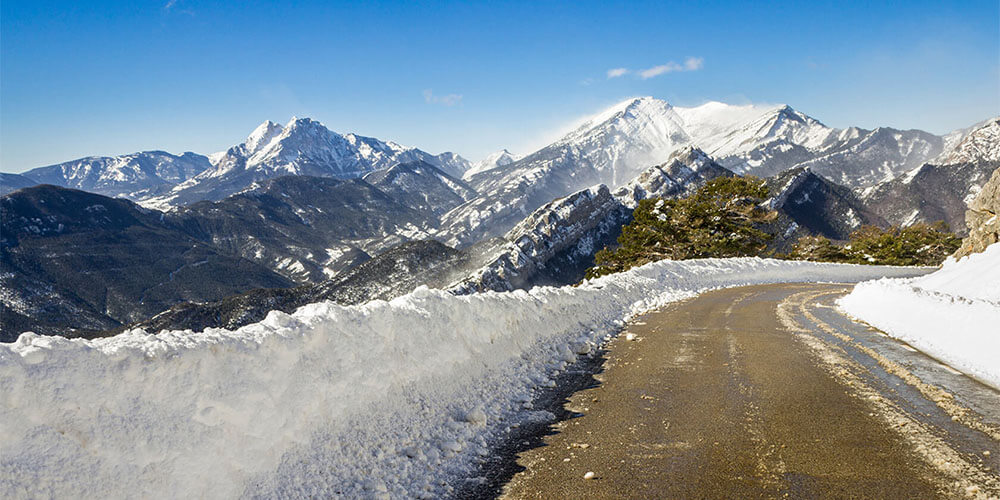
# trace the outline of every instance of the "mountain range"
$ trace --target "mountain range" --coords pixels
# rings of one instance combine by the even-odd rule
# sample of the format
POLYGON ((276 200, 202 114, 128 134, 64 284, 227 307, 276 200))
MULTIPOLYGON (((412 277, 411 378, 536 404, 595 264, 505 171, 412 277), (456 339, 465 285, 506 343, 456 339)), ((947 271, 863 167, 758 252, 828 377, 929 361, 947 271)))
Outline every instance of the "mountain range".
POLYGON ((244 142, 219 153, 204 155, 188 152, 179 156, 159 151, 142 152, 115 157, 89 157, 30 170, 19 175, 40 184, 49 184, 89 191, 110 196, 127 198, 151 208, 169 208, 206 200, 215 201, 244 190, 255 182, 287 175, 304 175, 342 179, 354 178, 401 163, 424 161, 459 179, 470 166, 469 162, 456 154, 446 153, 435 155, 387 141, 351 134, 338 134, 310 118, 293 118, 284 126, 267 120, 252 131, 244 142))
POLYGON ((217 154, 146 152, 110 158, 87 158, 0 177, 3 234, 0 239, 1 338, 28 328, 50 333, 90 335, 132 324, 154 327, 236 326, 260 318, 270 305, 283 310, 322 298, 348 303, 403 294, 417 284, 430 284, 459 294, 579 281, 598 249, 613 243, 639 200, 651 197, 680 197, 717 176, 754 175, 766 178, 772 195, 768 203, 777 213, 772 250, 784 251, 802 234, 818 234, 841 240, 863 224, 882 225, 944 220, 960 232, 966 206, 1000 163, 1000 120, 994 119, 942 136, 915 130, 832 128, 787 106, 736 106, 713 102, 686 109, 655 98, 630 99, 593 116, 552 144, 522 158, 503 149, 474 164, 452 153, 434 155, 387 141, 333 132, 314 120, 295 118, 283 126, 267 120, 240 144, 217 154))
POLYGON ((944 137, 917 130, 902 131, 888 128, 869 130, 858 128, 834 129, 787 106, 736 106, 713 102, 691 108, 675 107, 664 101, 648 97, 628 100, 599 113, 559 140, 513 163, 465 176, 467 180, 481 195, 446 215, 438 236, 450 244, 460 246, 502 234, 533 210, 553 199, 599 183, 616 189, 632 180, 646 167, 661 162, 672 153, 686 147, 697 147, 724 167, 740 175, 772 176, 793 168, 808 167, 817 174, 849 188, 861 189, 889 181, 930 161, 949 156, 969 136, 982 130, 981 126, 944 137))

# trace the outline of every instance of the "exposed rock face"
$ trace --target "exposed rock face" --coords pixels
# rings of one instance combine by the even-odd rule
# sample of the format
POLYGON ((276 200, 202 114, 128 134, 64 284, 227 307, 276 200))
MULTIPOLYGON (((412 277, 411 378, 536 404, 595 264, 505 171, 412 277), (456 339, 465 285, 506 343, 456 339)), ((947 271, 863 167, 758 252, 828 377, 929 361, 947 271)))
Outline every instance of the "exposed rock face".
POLYGON ((492 261, 468 278, 451 289, 454 293, 469 293, 488 290, 505 291, 541 284, 563 284, 577 280, 592 263, 595 252, 614 241, 631 215, 631 211, 612 195, 606 186, 598 185, 551 202, 535 211, 504 236, 507 242, 492 261))
POLYGON ((671 155, 666 163, 648 168, 627 184, 615 191, 614 195, 628 207, 634 209, 640 200, 653 197, 670 198, 690 195, 708 181, 717 177, 731 177, 735 174, 714 161, 700 149, 693 147, 687 147, 671 155))
POLYGON ((848 239, 849 234, 864 225, 887 226, 885 220, 868 210, 849 188, 838 185, 815 173, 809 167, 799 167, 782 173, 766 180, 772 197, 767 201, 768 208, 778 211, 778 218, 767 230, 778 236, 770 244, 771 248, 785 252, 802 235, 821 235, 834 240, 848 239))
POLYGON ((891 224, 906 227, 918 223, 946 222, 951 230, 961 235, 965 234, 965 211, 996 168, 1000 166, 1000 162, 975 161, 942 165, 926 164, 889 181, 855 192, 868 208, 891 224))
POLYGON ((1000 161, 1000 118, 994 118, 975 128, 958 143, 953 150, 949 151, 940 161, 945 164, 986 161, 1000 161))
POLYGON ((964 239, 962 245, 954 256, 960 258, 973 253, 981 252, 990 245, 1000 240, 1000 202, 1000 167, 993 174, 983 187, 979 194, 970 204, 966 216, 966 222, 970 235, 964 239))
POLYGON ((630 182, 622 186, 612 194, 606 185, 599 184, 547 203, 523 219, 502 238, 507 242, 495 251, 495 256, 488 264, 452 289, 456 294, 488 290, 501 291, 528 288, 539 285, 563 285, 579 281, 593 262, 595 253, 608 245, 614 245, 623 225, 631 221, 633 211, 640 200, 653 197, 672 198, 687 196, 713 178, 735 175, 714 161, 699 148, 685 147, 671 155, 666 163, 649 167, 630 182))

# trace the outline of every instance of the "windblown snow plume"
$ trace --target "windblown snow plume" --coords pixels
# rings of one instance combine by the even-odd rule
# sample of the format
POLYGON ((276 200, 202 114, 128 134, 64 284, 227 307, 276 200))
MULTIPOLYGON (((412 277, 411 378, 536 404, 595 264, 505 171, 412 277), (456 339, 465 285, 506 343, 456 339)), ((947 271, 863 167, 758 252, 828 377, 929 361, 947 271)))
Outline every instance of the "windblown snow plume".
POLYGON ((655 263, 573 287, 456 296, 424 287, 397 299, 346 307, 327 302, 307 305, 291 315, 273 311, 264 321, 235 330, 179 331, 151 335, 138 331, 91 341, 24 334, 14 343, 0 345, 0 496, 7 498, 95 498, 360 497, 440 497, 451 492, 452 485, 474 474, 477 463, 521 421, 553 418, 550 413, 529 410, 534 390, 554 384, 552 377, 621 327, 623 320, 633 314, 713 288, 758 283, 808 281, 854 281, 876 277, 912 275, 913 269, 796 262, 744 258, 655 263))
POLYGON ((994 243, 983 252, 958 259, 949 258, 939 270, 923 277, 908 279, 883 279, 861 283, 848 295, 839 300, 839 305, 848 313, 996 388, 1000 388, 1000 287, 1000 243, 994 243))

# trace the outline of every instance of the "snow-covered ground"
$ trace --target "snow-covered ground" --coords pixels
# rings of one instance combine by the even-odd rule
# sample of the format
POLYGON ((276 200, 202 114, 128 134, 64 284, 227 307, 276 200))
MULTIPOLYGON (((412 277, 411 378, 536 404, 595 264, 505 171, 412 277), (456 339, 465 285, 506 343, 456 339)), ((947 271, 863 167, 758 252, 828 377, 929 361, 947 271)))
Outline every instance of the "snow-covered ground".
POLYGON ((882 279, 858 284, 852 293, 840 299, 839 304, 846 312, 994 387, 1000 388, 1000 243, 989 246, 983 253, 971 255, 959 260, 949 259, 940 270, 922 277, 909 279, 882 279))
POLYGON ((713 288, 770 282, 849 281, 913 274, 913 269, 796 262, 746 258, 655 263, 578 286, 456 296, 422 287, 398 299, 345 307, 326 302, 306 306, 291 315, 273 311, 264 321, 232 331, 168 332, 155 336, 136 331, 110 338, 87 341, 23 334, 16 343, 0 345, 0 497, 187 498, 339 496, 348 497, 437 497, 448 493, 456 481, 469 480, 479 460, 519 422, 552 419, 551 413, 529 409, 534 391, 554 385, 553 376, 615 332, 629 316, 713 288))

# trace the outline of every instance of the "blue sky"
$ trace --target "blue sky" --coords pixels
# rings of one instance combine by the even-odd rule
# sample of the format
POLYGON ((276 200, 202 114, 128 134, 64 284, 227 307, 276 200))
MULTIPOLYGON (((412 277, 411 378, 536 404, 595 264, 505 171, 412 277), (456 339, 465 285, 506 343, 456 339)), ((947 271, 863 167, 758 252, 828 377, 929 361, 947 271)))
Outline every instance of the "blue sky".
POLYGON ((1000 8, 997 1, 813 2, 512 2, 452 3, 430 2, 296 2, 292 5, 253 1, 228 4, 194 0, 147 2, 4 0, 0 8, 0 170, 14 172, 89 155, 112 155, 151 149, 210 153, 238 143, 263 119, 285 122, 293 115, 313 117, 336 131, 375 136, 436 153, 451 149, 473 160, 502 147, 526 154, 573 121, 629 96, 651 95, 685 107, 708 101, 786 103, 832 126, 919 128, 940 134, 1000 114, 1000 8), (620 67, 629 72, 611 79, 608 72, 620 67))

